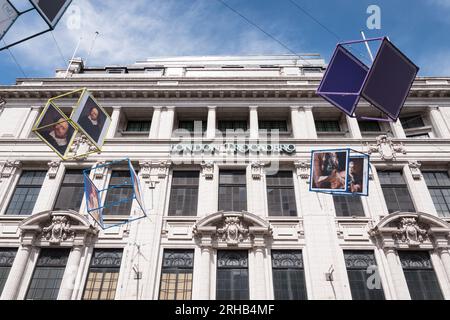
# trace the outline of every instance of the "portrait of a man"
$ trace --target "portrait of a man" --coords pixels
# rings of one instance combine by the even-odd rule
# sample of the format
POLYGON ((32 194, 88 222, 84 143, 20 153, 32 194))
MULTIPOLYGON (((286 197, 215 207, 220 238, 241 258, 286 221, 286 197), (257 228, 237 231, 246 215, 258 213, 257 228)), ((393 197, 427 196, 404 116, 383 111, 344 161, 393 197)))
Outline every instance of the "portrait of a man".
POLYGON ((86 179, 87 183, 86 182, 86 187, 87 207, 89 213, 98 223, 102 225, 103 221, 102 221, 100 205, 99 195, 96 188, 90 180, 86 179))
POLYGON ((348 177, 348 181, 349 191, 352 193, 367 193, 367 189, 368 167, 368 161, 367 157, 362 157, 350 157, 348 172, 349 171, 348 177))
POLYGON ((43 128, 38 130, 38 132, 47 142, 49 144, 63 157, 65 154, 68 148, 72 138, 75 132, 74 128, 63 118, 58 117, 54 119, 54 124, 48 127, 43 128))
POLYGON ((348 154, 345 150, 341 152, 315 152, 313 155, 313 159, 312 188, 315 189, 329 190, 344 191, 346 190, 347 173, 347 166, 348 154))

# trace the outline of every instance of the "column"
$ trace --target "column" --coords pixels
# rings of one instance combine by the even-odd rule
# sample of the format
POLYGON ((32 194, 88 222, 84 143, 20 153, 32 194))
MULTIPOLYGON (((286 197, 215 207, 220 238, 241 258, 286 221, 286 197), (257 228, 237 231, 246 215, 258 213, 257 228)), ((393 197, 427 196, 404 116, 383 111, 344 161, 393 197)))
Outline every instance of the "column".
POLYGON ((1 298, 1 300, 12 300, 16 299, 18 291, 20 287, 21 281, 27 265, 29 257, 32 247, 30 246, 21 246, 18 251, 6 282, 4 288, 1 298))
POLYGON ((448 248, 440 248, 438 251, 447 276, 449 283, 450 281, 450 253, 448 248))
POLYGON ((201 260, 200 275, 197 279, 198 283, 196 290, 195 288, 196 295, 198 300, 210 300, 210 295, 211 287, 210 289, 211 277, 211 266, 212 246, 201 246, 201 260))
POLYGON ((291 117, 292 133, 294 138, 297 139, 303 139, 307 138, 306 120, 305 113, 304 109, 299 107, 300 106, 291 106, 291 117))
POLYGON ((392 278, 393 282, 392 284, 396 297, 393 297, 397 300, 409 300, 411 299, 405 277, 404 278, 403 270, 400 264, 397 256, 396 249, 392 247, 387 247, 389 248, 384 248, 385 253, 392 278))
POLYGON ((106 139, 111 139, 115 137, 119 123, 120 118, 121 108, 120 106, 113 106, 113 111, 111 117, 111 124, 108 130, 106 137, 106 139))
POLYGON ((40 113, 41 106, 32 106, 30 112, 28 116, 25 124, 21 131, 19 138, 21 139, 25 139, 29 137, 35 123, 40 113))
POLYGON ((207 126, 206 137, 207 140, 212 140, 215 138, 216 128, 216 106, 208 106, 207 126))
POLYGON ((160 124, 161 118, 161 110, 163 108, 159 106, 155 106, 153 109, 153 114, 150 131, 149 136, 150 139, 157 139, 158 137, 160 124))
POLYGON ((254 290, 252 291, 252 295, 251 299, 258 300, 263 300, 267 299, 266 292, 266 286, 264 257, 264 253, 265 249, 264 246, 257 246, 254 250, 254 258, 255 264, 253 269, 255 273, 254 282, 254 290))
POLYGON ((80 264, 82 253, 83 246, 74 246, 70 254, 61 284, 60 290, 58 296, 58 300, 70 300, 75 286, 75 282, 78 271, 80 264))
POLYGON ((306 126, 308 135, 307 136, 308 138, 313 139, 317 139, 317 134, 315 125, 314 116, 312 110, 312 106, 305 106, 303 107, 305 114, 306 126))
POLYGON ((400 120, 395 121, 397 122, 389 122, 392 133, 395 138, 401 139, 405 139, 406 137, 406 135, 401 124, 400 120))
POLYGON ((430 106, 430 110, 429 112, 432 125, 436 133, 438 138, 450 138, 450 131, 443 117, 439 107, 437 106, 430 106))
POLYGON ((52 210, 58 194, 60 186, 64 177, 65 169, 63 165, 60 165, 60 161, 51 162, 47 165, 54 167, 50 167, 46 175, 34 207, 32 213, 33 214, 41 212, 48 210, 52 210))
POLYGON ((259 135, 259 131, 258 114, 258 107, 256 106, 250 106, 250 139, 258 139, 259 135))
POLYGON ((362 139, 362 136, 358 122, 356 118, 348 117, 350 116, 346 116, 345 115, 348 128, 351 138, 358 139, 362 139))
POLYGON ((171 106, 165 108, 165 111, 162 112, 161 117, 160 128, 158 138, 163 139, 169 139, 172 137, 174 122, 175 111, 175 107, 171 106))

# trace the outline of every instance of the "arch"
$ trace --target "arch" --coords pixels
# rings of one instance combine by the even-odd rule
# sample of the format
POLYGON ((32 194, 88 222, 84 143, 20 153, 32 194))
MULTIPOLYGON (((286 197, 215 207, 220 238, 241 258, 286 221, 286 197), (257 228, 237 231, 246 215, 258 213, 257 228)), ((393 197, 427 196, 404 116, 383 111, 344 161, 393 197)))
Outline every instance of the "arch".
POLYGON ((245 221, 256 227, 270 228, 270 224, 265 220, 258 216, 251 213, 245 211, 239 212, 235 212, 231 211, 231 212, 220 211, 209 215, 199 220, 196 225, 198 227, 205 227, 214 225, 218 222, 221 222, 224 218, 232 216, 237 217, 241 217, 245 221))

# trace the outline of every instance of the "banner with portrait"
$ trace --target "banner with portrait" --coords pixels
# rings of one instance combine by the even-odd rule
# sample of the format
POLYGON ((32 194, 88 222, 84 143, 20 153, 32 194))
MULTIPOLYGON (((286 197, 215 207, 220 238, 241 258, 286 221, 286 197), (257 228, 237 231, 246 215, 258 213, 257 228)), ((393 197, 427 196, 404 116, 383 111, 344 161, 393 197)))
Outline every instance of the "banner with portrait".
POLYGON ((89 177, 89 176, 85 169, 84 176, 84 184, 85 188, 84 189, 85 192, 86 206, 88 214, 103 228, 104 224, 103 223, 102 207, 100 193, 94 183, 89 177))

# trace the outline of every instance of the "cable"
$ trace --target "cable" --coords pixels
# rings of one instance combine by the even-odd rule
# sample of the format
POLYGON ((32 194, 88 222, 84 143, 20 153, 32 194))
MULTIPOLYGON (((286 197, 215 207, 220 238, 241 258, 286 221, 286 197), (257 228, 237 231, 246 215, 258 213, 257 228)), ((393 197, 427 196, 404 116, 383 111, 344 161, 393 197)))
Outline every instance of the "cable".
MULTIPOLYGON (((11 57, 15 63, 18 68, 21 72, 26 79, 27 77, 27 76, 23 69, 19 63, 10 49, 11 48, 7 48, 8 51, 11 57)), ((6 42, 3 40, 4 45, 7 46, 6 42)))
POLYGON ((63 64, 66 65, 67 65, 67 61, 64 56, 60 47, 54 35, 53 31, 51 31, 51 34, 56 46, 63 61, 63 64))
POLYGON ((233 12, 238 15, 248 23, 250 24, 275 41, 280 45, 299 58, 304 61, 309 65, 311 65, 311 63, 305 59, 300 56, 302 55, 300 55, 294 51, 277 38, 266 31, 261 27, 259 25, 252 21, 248 18, 232 7, 224 1, 222 0, 216 0, 219 2, 224 6, 233 12))

